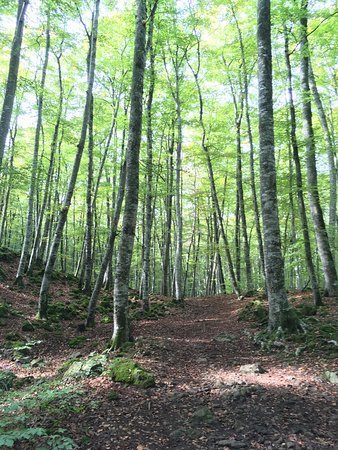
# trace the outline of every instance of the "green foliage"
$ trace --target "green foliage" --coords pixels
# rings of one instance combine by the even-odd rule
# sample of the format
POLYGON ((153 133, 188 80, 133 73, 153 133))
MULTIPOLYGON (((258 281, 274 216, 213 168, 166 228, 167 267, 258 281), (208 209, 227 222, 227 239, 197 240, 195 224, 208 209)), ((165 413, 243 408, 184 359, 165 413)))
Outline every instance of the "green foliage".
POLYGON ((10 308, 8 304, 6 303, 0 303, 0 318, 7 318, 10 314, 10 308))
POLYGON ((8 262, 12 262, 15 261, 18 256, 20 256, 19 253, 16 252, 6 247, 0 247, 0 261, 8 262))
POLYGON ((115 391, 110 391, 108 395, 108 400, 111 401, 115 401, 119 399, 120 397, 119 393, 115 391))
POLYGON ((13 387, 14 382, 17 377, 16 376, 12 371, 8 370, 4 370, 0 371, 0 391, 7 391, 13 387))
POLYGON ((63 429, 52 430, 36 426, 29 427, 30 420, 36 422, 36 415, 37 411, 45 410, 47 414, 54 413, 58 414, 63 411, 64 406, 75 403, 74 401, 82 392, 73 387, 61 387, 54 383, 48 383, 42 382, 22 391, 15 391, 9 392, 0 400, 0 408, 2 412, 0 423, 0 448, 12 448, 24 441, 29 441, 30 448, 65 449, 75 449, 76 445, 72 439, 62 435, 67 431, 63 429), (43 447, 38 447, 33 443, 38 442, 43 447))
POLYGON ((86 336, 77 336, 73 338, 69 341, 69 347, 74 348, 82 348, 84 345, 86 341, 86 336))
POLYGON ((155 379, 153 374, 147 371, 132 360, 128 358, 118 357, 113 360, 110 365, 108 369, 108 373, 113 380, 119 382, 130 384, 146 388, 151 387, 155 385, 155 379))

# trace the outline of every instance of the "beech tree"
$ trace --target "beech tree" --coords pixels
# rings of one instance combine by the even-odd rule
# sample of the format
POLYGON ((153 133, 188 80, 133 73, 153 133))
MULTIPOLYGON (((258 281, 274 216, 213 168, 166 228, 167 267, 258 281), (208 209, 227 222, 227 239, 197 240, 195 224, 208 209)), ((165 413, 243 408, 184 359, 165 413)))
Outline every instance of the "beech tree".
POLYGON ((135 37, 134 42, 134 58, 131 91, 129 133, 126 154, 126 184, 125 203, 122 226, 122 230, 119 247, 114 288, 114 325, 111 348, 119 348, 126 342, 130 340, 130 333, 127 314, 128 308, 128 293, 130 268, 135 234, 138 203, 139 173, 139 156, 141 140, 143 101, 143 96, 144 76, 146 53, 146 0, 138 0, 135 37))
POLYGON ((18 74, 24 27, 26 13, 29 2, 29 0, 18 0, 18 4, 16 22, 16 27, 11 50, 8 74, 0 121, 0 169, 1 167, 7 138, 10 126, 17 85, 18 74))
POLYGON ((272 92, 272 69, 270 0, 258 0, 257 38, 258 50, 258 82, 260 157, 260 178, 264 247, 265 273, 267 292, 269 303, 269 331, 275 330, 279 327, 287 328, 289 308, 284 281, 284 264, 282 256, 277 199, 274 136, 273 101, 272 92))

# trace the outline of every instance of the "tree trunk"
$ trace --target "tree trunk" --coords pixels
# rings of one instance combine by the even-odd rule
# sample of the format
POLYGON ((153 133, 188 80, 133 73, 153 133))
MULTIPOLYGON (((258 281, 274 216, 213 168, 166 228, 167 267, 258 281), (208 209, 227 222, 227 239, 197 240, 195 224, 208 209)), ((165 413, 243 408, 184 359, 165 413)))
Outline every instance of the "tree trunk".
POLYGON ((302 16, 300 21, 301 27, 301 60, 300 69, 301 75, 302 97, 303 127, 303 131, 305 139, 306 149, 307 182, 310 207, 315 232, 319 255, 322 263, 325 281, 325 288, 327 295, 335 297, 338 293, 338 286, 337 275, 334 262, 324 221, 319 195, 317 179, 316 154, 315 143, 312 121, 312 112, 310 95, 309 76, 309 52, 307 36, 307 0, 302 0, 302 16))
POLYGON ((18 3, 16 27, 11 49, 9 68, 2 111, 0 121, 0 168, 1 168, 8 134, 9 130, 12 113, 16 91, 20 57, 23 35, 25 16, 29 1, 30 0, 19 0, 18 3))
POLYGON ((289 52, 288 37, 286 29, 285 32, 285 56, 288 78, 288 98, 290 114, 290 122, 291 128, 290 132, 291 136, 291 142, 296 173, 297 195, 299 212, 302 228, 306 262, 310 278, 313 295, 313 300, 315 305, 318 306, 322 304, 321 297, 317 280, 315 269, 313 262, 309 231, 303 193, 303 185, 300 160, 299 156, 298 145, 296 134, 296 116, 293 98, 292 79, 292 73, 289 52))
POLYGON ((26 268, 28 255, 31 249, 31 243, 33 235, 33 224, 34 202, 37 186, 38 164, 40 141, 40 137, 42 126, 42 119, 44 96, 44 92, 49 55, 50 47, 50 14, 48 10, 47 15, 46 41, 44 61, 43 64, 41 82, 39 87, 38 102, 38 110, 37 123, 35 133, 34 151, 33 156, 31 174, 30 187, 28 197, 28 206, 27 219, 24 239, 22 247, 21 255, 15 281, 18 286, 23 286, 23 278, 26 268))
POLYGON ((267 291, 269 303, 269 330, 273 331, 280 327, 289 328, 288 313, 289 307, 284 282, 284 264, 282 256, 277 202, 276 175, 274 148, 274 131, 273 112, 272 79, 271 35, 270 0, 258 0, 258 28, 257 33, 258 55, 258 84, 259 124, 260 148, 260 170, 261 198, 263 225, 265 269, 267 291))
POLYGON ((149 86, 148 97, 146 106, 147 128, 147 150, 146 175, 147 179, 146 186, 145 216, 144 237, 143 246, 144 244, 142 271, 142 304, 144 312, 149 310, 149 288, 150 266, 150 258, 153 215, 153 140, 152 117, 152 107, 155 85, 155 52, 153 46, 154 14, 156 13, 157 1, 149 19, 148 38, 146 51, 149 52, 150 59, 149 78, 149 86))
POLYGON ((128 296, 129 278, 136 226, 138 203, 139 175, 139 154, 141 141, 142 121, 143 93, 146 49, 145 45, 146 37, 146 0, 138 0, 135 37, 134 46, 134 55, 131 94, 129 131, 126 155, 126 188, 125 205, 115 278, 114 289, 114 327, 111 345, 113 349, 119 348, 130 339, 130 333, 127 314, 128 306, 128 296))
POLYGON ((329 220, 329 238, 333 259, 336 240, 337 214, 337 169, 335 160, 336 156, 336 153, 333 139, 332 139, 323 105, 317 86, 314 74, 310 63, 309 68, 309 79, 311 88, 317 109, 321 125, 324 135, 328 159, 330 186, 329 220))
POLYGON ((115 204, 114 213, 110 226, 110 234, 107 245, 106 251, 93 289, 88 307, 87 319, 86 320, 86 326, 94 326, 95 320, 95 316, 96 306, 98 298, 103 282, 105 273, 112 258, 119 220, 125 191, 126 175, 126 166, 125 162, 121 168, 120 175, 118 191, 116 200, 115 204))
POLYGON ((48 299, 49 285, 50 287, 52 273, 55 265, 56 259, 68 213, 71 203, 82 156, 85 144, 92 96, 95 70, 96 44, 97 39, 98 21, 100 0, 96 0, 96 6, 93 20, 91 36, 91 44, 89 48, 89 69, 88 84, 80 138, 78 145, 72 172, 63 206, 60 212, 52 244, 49 253, 44 273, 40 290, 38 313, 38 318, 43 319, 47 318, 48 299))

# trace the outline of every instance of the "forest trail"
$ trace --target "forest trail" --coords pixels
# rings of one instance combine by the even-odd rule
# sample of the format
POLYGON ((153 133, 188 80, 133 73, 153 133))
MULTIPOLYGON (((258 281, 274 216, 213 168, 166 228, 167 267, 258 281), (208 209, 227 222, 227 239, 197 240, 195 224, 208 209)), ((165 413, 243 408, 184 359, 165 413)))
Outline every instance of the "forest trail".
MULTIPOLYGON (((252 337, 256 330, 251 322, 238 321, 238 312, 250 299, 239 301, 232 296, 187 299, 183 308, 170 308, 169 313, 158 320, 141 320, 133 322, 134 345, 127 353, 137 362, 154 373, 156 384, 154 388, 143 389, 114 382, 103 375, 77 382, 61 381, 65 386, 74 383, 82 398, 69 401, 69 410, 64 410, 62 415, 54 417, 49 410, 41 411, 41 417, 36 417, 35 426, 53 427, 57 426, 66 430, 81 450, 169 450, 284 449, 331 450, 337 448, 337 391, 335 385, 321 380, 323 370, 334 370, 334 361, 322 358, 318 355, 303 353, 297 358, 277 348, 267 353, 254 344, 252 337)), ((71 336, 76 336, 76 323, 64 322, 64 334, 50 332, 47 339, 37 346, 34 356, 45 360, 41 368, 26 368, 9 360, 3 360, 2 368, 10 369, 22 376, 32 375, 37 378, 54 376, 62 363, 75 353, 67 344, 71 336)), ((98 323, 95 329, 86 331, 87 342, 80 352, 85 357, 97 346, 102 349, 111 332, 111 324, 98 323)), ((15 291, 7 291, 13 295, 12 302, 18 308, 22 298, 15 291)), ((31 444, 19 443, 14 448, 23 450, 32 449, 31 444)), ((11 331, 16 326, 13 321, 11 331)))
MULTIPOLYGON (((141 391, 131 387, 123 388, 125 394, 116 404, 104 406, 100 417, 81 417, 79 423, 84 425, 83 430, 92 430, 97 437, 98 443, 80 447, 84 449, 146 449, 151 450, 168 449, 172 450, 205 449, 211 450, 240 448, 245 449, 333 449, 337 443, 335 434, 338 416, 332 386, 319 380, 324 367, 313 360, 303 358, 297 363, 284 361, 278 356, 260 352, 249 337, 247 325, 237 319, 238 311, 243 305, 230 296, 214 298, 187 299, 185 308, 176 308, 171 315, 157 321, 139 321, 135 325, 136 349, 135 356, 142 365, 152 370, 157 380, 156 388, 141 391), (251 369, 242 366, 259 362, 265 373, 242 373, 251 369)), ((104 399, 106 394, 101 390, 104 399)))

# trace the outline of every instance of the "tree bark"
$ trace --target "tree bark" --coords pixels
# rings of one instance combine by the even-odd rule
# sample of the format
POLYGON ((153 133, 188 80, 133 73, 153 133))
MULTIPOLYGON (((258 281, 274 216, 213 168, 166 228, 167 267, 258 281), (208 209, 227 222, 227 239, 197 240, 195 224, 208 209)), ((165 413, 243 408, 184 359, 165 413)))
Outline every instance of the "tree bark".
POLYGON ((282 257, 277 200, 275 159, 274 150, 274 131, 273 112, 272 79, 271 34, 270 0, 258 0, 258 28, 257 33, 258 55, 258 95, 259 117, 260 155, 260 183, 263 226, 265 271, 267 291, 269 303, 269 330, 273 331, 280 327, 288 328, 287 316, 289 307, 284 282, 284 262, 282 257))
POLYGON ((146 0, 138 0, 135 37, 134 46, 134 55, 131 94, 129 130, 127 150, 126 153, 126 183, 125 206, 123 218, 121 237, 119 247, 114 287, 114 328, 111 343, 111 347, 114 349, 120 348, 124 343, 130 340, 130 333, 128 321, 128 292, 131 261, 133 250, 137 216, 138 202, 139 176, 139 156, 141 140, 143 99, 144 76, 146 53, 146 0))
POLYGON ((16 91, 21 50, 22 44, 24 25, 26 11, 30 0, 19 0, 18 3, 16 27, 11 49, 8 75, 2 111, 0 121, 0 168, 1 168, 8 134, 10 126, 10 124, 16 91))
POLYGON ((38 101, 38 112, 35 136, 34 148, 31 173, 30 187, 28 197, 28 206, 27 219, 24 239, 22 247, 21 255, 15 281, 18 286, 23 286, 23 277, 26 270, 28 255, 31 249, 31 245, 33 234, 33 224, 34 202, 37 186, 39 150, 40 148, 40 137, 42 126, 42 120, 45 84, 49 58, 50 44, 50 13, 48 10, 47 15, 46 38, 45 52, 41 80, 39 88, 38 101))
POLYGON ((304 244, 306 262, 309 274, 312 289, 314 305, 318 306, 322 304, 315 268, 313 262, 309 231, 303 192, 303 185, 300 160, 299 156, 297 136, 296 135, 296 115, 293 97, 292 80, 292 72, 289 53, 289 48, 287 31, 285 29, 285 56, 288 78, 288 98, 290 114, 290 125, 291 143, 293 151, 293 158, 295 166, 296 174, 297 195, 299 212, 302 228, 304 244))
POLYGON ((302 15, 300 20, 301 28, 301 43, 300 47, 301 55, 301 61, 300 68, 301 76, 302 98, 303 130, 305 141, 306 151, 307 182, 310 208, 315 232, 319 255, 322 263, 325 281, 325 291, 330 296, 337 296, 338 292, 338 286, 337 275, 323 216, 319 195, 317 178, 316 153, 314 133, 312 123, 312 111, 310 95, 309 76, 309 51, 307 35, 307 0, 302 0, 302 15))
POLYGON ((62 238, 63 230, 66 223, 67 217, 74 191, 76 181, 85 144, 89 118, 93 87, 95 70, 96 47, 98 23, 100 0, 96 0, 95 13, 94 13, 91 36, 91 44, 89 48, 89 72, 85 106, 84 111, 80 139, 77 147, 77 151, 65 199, 61 210, 59 214, 58 220, 54 236, 49 253, 41 285, 38 310, 38 319, 47 319, 48 299, 48 295, 52 274, 55 264, 59 248, 62 238))

